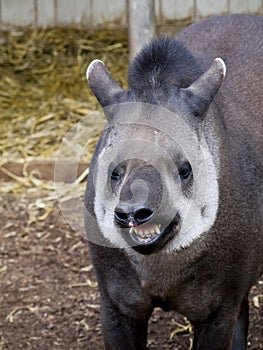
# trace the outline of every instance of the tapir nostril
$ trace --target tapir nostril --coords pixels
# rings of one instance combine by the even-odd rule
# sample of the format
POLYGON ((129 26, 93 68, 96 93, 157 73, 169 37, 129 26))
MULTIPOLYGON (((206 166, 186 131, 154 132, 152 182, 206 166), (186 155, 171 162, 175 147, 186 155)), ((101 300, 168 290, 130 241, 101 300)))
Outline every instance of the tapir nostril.
POLYGON ((152 218, 154 214, 153 211, 147 208, 140 208, 131 212, 125 212, 122 208, 118 207, 116 207, 114 215, 115 215, 115 221, 120 224, 124 226, 129 227, 131 222, 135 225, 139 225, 144 223, 148 221, 152 218))
POLYGON ((142 208, 134 212, 134 218, 136 223, 141 224, 142 224, 148 221, 152 218, 154 212, 147 208, 142 208))
POLYGON ((118 221, 122 222, 123 221, 127 221, 129 217, 129 214, 127 213, 116 210, 115 211, 115 217, 118 221))

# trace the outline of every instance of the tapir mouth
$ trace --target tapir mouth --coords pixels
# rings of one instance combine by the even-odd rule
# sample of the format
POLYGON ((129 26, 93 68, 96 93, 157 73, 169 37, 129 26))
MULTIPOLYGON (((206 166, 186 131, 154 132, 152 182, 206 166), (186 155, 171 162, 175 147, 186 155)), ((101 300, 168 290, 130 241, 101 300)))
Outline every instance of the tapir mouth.
POLYGON ((123 237, 132 248, 136 251, 142 254, 146 255, 158 252, 159 250, 179 232, 180 228, 180 221, 178 218, 178 214, 168 226, 163 224, 157 223, 153 223, 146 225, 133 226, 129 229, 128 233, 126 229, 123 233, 123 237))
POLYGON ((154 225, 149 225, 144 227, 140 226, 135 227, 131 227, 129 231, 130 236, 133 237, 134 240, 141 243, 145 243, 150 242, 156 238, 161 233, 160 228, 161 228, 161 224, 152 224, 154 225))

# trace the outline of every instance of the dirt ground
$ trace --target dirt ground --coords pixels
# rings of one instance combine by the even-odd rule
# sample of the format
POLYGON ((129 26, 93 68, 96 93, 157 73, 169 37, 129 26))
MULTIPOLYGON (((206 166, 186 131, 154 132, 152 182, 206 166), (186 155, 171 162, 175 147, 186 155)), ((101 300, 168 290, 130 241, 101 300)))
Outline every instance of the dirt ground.
MULTIPOLYGON (((56 206, 45 220, 29 224, 27 210, 30 203, 29 199, 5 195, 0 198, 0 218, 1 226, 0 237, 1 241, 0 250, 0 350, 28 349, 49 350, 57 349, 72 350, 82 349, 99 350, 103 348, 99 316, 100 311, 98 290, 86 243, 80 235, 70 229, 56 206)), ((157 309, 152 316, 149 328, 149 349, 172 349, 185 350, 190 348, 191 336, 187 322, 182 316, 172 312, 166 313, 157 309)), ((250 317, 249 350, 263 350, 263 281, 261 281, 252 289, 250 299, 250 317)))

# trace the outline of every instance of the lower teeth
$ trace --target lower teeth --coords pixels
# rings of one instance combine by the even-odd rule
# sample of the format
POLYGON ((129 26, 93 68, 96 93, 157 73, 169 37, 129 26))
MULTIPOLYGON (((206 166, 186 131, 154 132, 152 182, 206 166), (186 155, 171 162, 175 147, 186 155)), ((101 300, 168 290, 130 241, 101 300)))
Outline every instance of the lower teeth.
POLYGON ((152 234, 153 233, 148 233, 143 235, 135 232, 132 233, 137 237, 142 240, 150 240, 156 236, 158 235, 156 233, 152 234))
POLYGON ((137 236, 143 239, 146 239, 151 238, 155 235, 148 234, 144 236, 138 235, 137 236))

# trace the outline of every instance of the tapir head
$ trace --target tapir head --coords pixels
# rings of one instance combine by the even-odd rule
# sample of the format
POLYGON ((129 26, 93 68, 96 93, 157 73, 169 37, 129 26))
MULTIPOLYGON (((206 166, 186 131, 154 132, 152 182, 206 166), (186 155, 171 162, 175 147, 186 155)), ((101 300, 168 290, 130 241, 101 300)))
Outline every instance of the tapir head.
POLYGON ((191 242, 212 227, 216 218, 218 206, 218 161, 216 141, 209 142, 203 125, 205 117, 225 75, 225 65, 222 59, 216 58, 209 69, 187 87, 162 88, 162 85, 154 90, 154 79, 151 87, 145 85, 145 91, 140 91, 133 85, 129 91, 124 91, 111 77, 103 62, 96 60, 91 63, 87 70, 87 78, 91 89, 104 109, 108 124, 102 134, 93 159, 93 171, 88 186, 94 186, 94 211, 102 234, 113 246, 121 248, 132 248, 142 254, 151 254, 161 250, 172 251, 188 246, 191 242))

